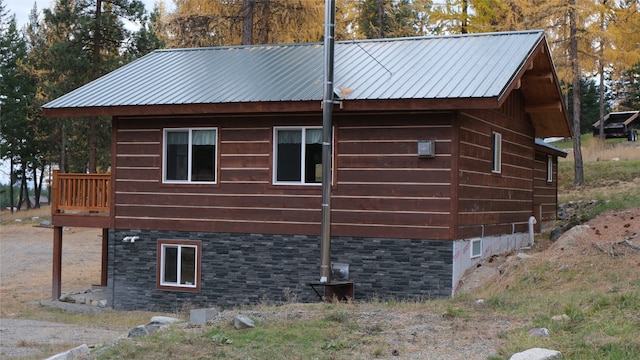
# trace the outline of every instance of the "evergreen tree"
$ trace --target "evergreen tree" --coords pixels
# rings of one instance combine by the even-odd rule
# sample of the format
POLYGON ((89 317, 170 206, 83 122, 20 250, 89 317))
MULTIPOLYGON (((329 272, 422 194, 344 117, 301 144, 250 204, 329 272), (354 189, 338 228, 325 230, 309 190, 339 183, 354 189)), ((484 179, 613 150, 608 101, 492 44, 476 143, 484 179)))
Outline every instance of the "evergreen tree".
MULTIPOLYGON (((599 86, 594 79, 582 78, 580 83, 581 85, 581 108, 580 112, 581 116, 580 127, 580 134, 586 134, 592 132, 592 125, 600 119, 600 90, 599 86)), ((604 96, 604 109, 605 113, 609 112, 611 108, 610 100, 611 100, 610 96, 604 96)), ((569 102, 568 106, 568 110, 570 118, 573 116, 573 103, 569 102)), ((569 90, 569 97, 571 98, 573 94, 571 87, 569 90)))
MULTIPOLYGON (((26 181, 26 169, 32 160, 34 143, 31 141, 32 133, 27 120, 27 107, 33 96, 34 90, 31 84, 20 69, 20 64, 25 61, 27 54, 27 46, 24 38, 17 28, 15 15, 8 16, 4 8, 4 4, 0 1, 0 156, 2 160, 8 160, 10 165, 10 185, 19 179, 26 181)), ((13 201, 13 194, 9 194, 12 201, 13 201)), ((10 192, 14 187, 10 186, 10 192)), ((12 202, 11 206, 12 210, 14 206, 12 202)))

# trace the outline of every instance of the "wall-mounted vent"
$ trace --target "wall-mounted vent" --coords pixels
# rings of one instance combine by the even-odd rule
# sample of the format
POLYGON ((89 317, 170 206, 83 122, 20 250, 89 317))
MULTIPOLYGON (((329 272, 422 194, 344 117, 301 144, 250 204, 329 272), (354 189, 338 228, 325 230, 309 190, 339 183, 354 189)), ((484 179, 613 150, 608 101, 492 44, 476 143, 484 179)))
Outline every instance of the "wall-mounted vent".
POLYGON ((331 276, 333 280, 338 280, 336 281, 345 280, 349 280, 349 264, 343 263, 332 262, 331 265, 331 276))
POLYGON ((421 158, 434 158, 435 156, 435 140, 418 140, 418 157, 421 158))

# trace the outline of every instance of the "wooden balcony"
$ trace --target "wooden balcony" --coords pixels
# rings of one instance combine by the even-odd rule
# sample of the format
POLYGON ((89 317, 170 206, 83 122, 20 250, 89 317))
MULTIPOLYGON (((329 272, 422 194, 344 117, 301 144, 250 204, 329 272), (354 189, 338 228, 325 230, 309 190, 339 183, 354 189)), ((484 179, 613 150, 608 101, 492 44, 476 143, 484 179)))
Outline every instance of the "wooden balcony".
POLYGON ((111 204, 111 174, 72 174, 53 171, 51 195, 52 226, 74 226, 107 228, 111 222, 110 210, 111 204))

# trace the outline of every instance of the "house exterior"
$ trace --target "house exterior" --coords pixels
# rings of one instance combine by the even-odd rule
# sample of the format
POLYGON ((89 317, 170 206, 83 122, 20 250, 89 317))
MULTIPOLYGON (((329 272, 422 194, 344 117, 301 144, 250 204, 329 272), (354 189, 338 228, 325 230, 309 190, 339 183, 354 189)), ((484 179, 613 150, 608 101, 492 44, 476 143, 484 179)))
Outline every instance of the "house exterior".
MULTIPOLYGON (((301 302, 318 300, 308 284, 318 280, 320 258, 321 208, 321 147, 323 49, 321 43, 166 50, 156 51, 43 106, 45 116, 55 117, 107 115, 112 117, 112 162, 110 175, 94 175, 97 196, 76 195, 78 175, 55 174, 53 207, 54 243, 53 296, 60 294, 62 226, 90 226, 103 228, 103 283, 107 289, 109 305, 115 309, 180 310, 184 304, 228 306, 267 300, 280 301, 294 294, 301 302)), ((485 257, 528 245, 530 217, 537 216, 547 225, 555 220, 558 151, 535 141, 543 137, 572 135, 545 37, 538 31, 453 36, 337 42, 335 46, 335 97, 340 103, 333 108, 331 202, 331 261, 348 265, 356 299, 387 297, 424 299, 451 295, 465 270, 485 257)))

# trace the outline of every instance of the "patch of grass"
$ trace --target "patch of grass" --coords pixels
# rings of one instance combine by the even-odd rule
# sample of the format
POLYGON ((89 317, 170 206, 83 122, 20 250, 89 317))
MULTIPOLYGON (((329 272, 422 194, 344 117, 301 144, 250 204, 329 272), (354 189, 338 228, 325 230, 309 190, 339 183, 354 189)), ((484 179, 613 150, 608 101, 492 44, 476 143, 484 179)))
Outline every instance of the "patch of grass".
POLYGON ((101 359, 124 358, 149 359, 167 358, 176 359, 210 358, 239 359, 332 359, 341 354, 346 354, 362 346, 364 338, 348 330, 344 323, 321 319, 313 320, 278 322, 268 322, 250 330, 238 330, 228 325, 213 326, 202 331, 191 332, 179 327, 173 327, 168 331, 143 338, 123 340, 117 347, 108 349, 96 358, 101 359))

